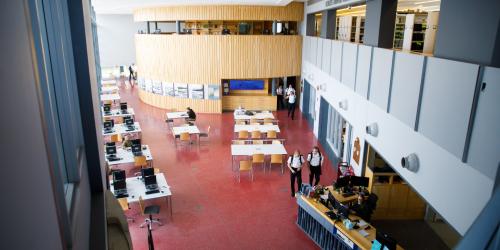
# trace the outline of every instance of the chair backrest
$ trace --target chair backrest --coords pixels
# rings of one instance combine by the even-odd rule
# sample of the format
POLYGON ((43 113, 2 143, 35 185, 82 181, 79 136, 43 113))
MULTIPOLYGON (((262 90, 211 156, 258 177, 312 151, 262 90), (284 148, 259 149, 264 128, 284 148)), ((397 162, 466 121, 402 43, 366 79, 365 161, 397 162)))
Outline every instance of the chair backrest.
POLYGON ((145 204, 143 199, 142 196, 139 196, 139 201, 140 211, 143 216, 145 215, 144 212, 145 208, 145 204))
POLYGON ((268 123, 273 124, 273 119, 269 118, 264 118, 264 124, 268 123))
POLYGON ((264 154, 253 154, 252 157, 252 162, 255 163, 263 163, 264 161, 264 154))
POLYGON ((190 139, 190 134, 188 132, 184 132, 180 134, 180 140, 183 141, 189 141, 190 139))
POLYGON ((252 161, 246 160, 242 161, 240 161, 240 169, 238 170, 242 171, 251 170, 252 168, 252 161))
POLYGON ((260 124, 259 120, 255 119, 250 119, 250 124, 260 124))
POLYGON ((277 132, 274 130, 271 130, 267 131, 267 138, 273 138, 271 139, 277 138, 277 132))
POLYGON ((106 100, 105 102, 104 100, 104 104, 108 105, 112 105, 114 103, 110 100, 106 100))
POLYGON ((118 201, 120 205, 124 212, 125 211, 129 210, 129 205, 127 199, 127 197, 123 197, 125 198, 118 198, 117 201, 118 201))
POLYGON ((111 139, 111 142, 120 142, 122 141, 122 137, 121 134, 115 134, 113 135, 112 135, 110 139, 111 139))
POLYGON ((233 143, 235 145, 244 145, 245 143, 245 141, 243 140, 234 140, 233 143))
POLYGON ((244 121, 237 121, 236 124, 239 125, 246 125, 246 122, 244 121))
POLYGON ((264 122, 264 125, 275 125, 271 122, 264 122))
POLYGON ((256 131, 252 131, 251 136, 253 139, 257 139, 261 138, 261 132, 258 130, 254 130, 256 131))
POLYGON ((281 164, 283 163, 283 159, 282 155, 278 154, 272 154, 271 157, 271 162, 269 163, 274 164, 281 164))
POLYGON ((254 123, 250 123, 250 125, 261 125, 261 124, 257 122, 252 122, 254 123))
POLYGON ((274 140, 273 139, 272 144, 282 144, 280 140, 274 140))
POLYGON ((259 144, 257 145, 263 144, 263 140, 253 140, 253 142, 252 140, 253 144, 259 144))
POLYGON ((161 173, 161 170, 158 168, 154 168, 154 173, 155 175, 161 173))
POLYGON ((147 161, 146 156, 142 155, 140 156, 134 156, 134 166, 137 167, 142 167, 147 165, 147 161))
POLYGON ((244 130, 240 131, 238 133, 238 138, 241 139, 248 139, 248 135, 249 135, 248 131, 244 130))

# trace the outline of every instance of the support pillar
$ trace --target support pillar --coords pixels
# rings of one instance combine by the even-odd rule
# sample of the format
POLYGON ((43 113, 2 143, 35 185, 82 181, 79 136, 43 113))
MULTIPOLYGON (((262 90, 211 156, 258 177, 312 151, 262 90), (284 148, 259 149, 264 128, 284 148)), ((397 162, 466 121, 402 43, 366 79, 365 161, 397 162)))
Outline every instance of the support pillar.
POLYGON ((366 2, 366 19, 365 24, 364 43, 373 46, 382 48, 386 48, 393 49, 393 44, 395 22, 397 7, 397 0, 374 0, 366 2))

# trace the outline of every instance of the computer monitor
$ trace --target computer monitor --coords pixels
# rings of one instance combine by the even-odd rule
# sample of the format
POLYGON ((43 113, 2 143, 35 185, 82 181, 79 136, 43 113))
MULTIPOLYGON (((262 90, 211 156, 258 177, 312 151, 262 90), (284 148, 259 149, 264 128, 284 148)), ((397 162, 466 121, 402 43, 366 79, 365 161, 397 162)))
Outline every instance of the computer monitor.
POLYGON ((120 109, 123 110, 127 110, 128 108, 127 103, 126 102, 122 102, 121 104, 120 102, 120 109))
POLYGON ((151 168, 142 168, 141 171, 142 178, 144 179, 149 176, 154 175, 154 168, 150 167, 151 168))
POLYGON ((125 170, 118 170, 113 172, 113 182, 121 180, 125 180, 126 178, 126 174, 125 170))
POLYGON ((104 145, 106 145, 106 147, 115 147, 116 146, 116 142, 108 142, 104 145))
POLYGON ((109 129, 113 128, 113 124, 114 125, 112 121, 113 120, 108 120, 110 121, 104 121, 103 125, 105 129, 109 129))
POLYGON ((124 117, 124 121, 126 125, 130 126, 134 125, 134 120, 130 117, 126 117, 125 119, 124 117))
POLYGON ((344 177, 339 177, 335 183, 335 188, 342 188, 348 186, 349 186, 350 180, 350 176, 346 176, 344 177))
POLYGON ((351 185, 353 186, 357 186, 368 187, 369 182, 369 178, 367 177, 351 176, 351 185))
POLYGON ((139 144, 132 144, 131 148, 132 150, 132 152, 138 152, 142 151, 141 149, 141 145, 139 144))
POLYGON ((349 209, 348 207, 343 205, 344 204, 339 203, 339 204, 337 209, 339 214, 345 218, 348 218, 349 214, 349 209))
POLYGON ((111 110, 111 105, 107 104, 106 103, 103 107, 104 112, 110 112, 111 110))
POLYGON ((117 180, 119 181, 114 181, 113 184, 114 190, 122 190, 126 189, 126 181, 124 180, 117 180))
POLYGON ((137 145, 141 145, 141 139, 134 139, 132 140, 131 141, 132 145, 139 144, 137 145))
POLYGON ((146 177, 145 176, 144 182, 145 186, 147 186, 157 184, 156 175, 151 175, 146 177))
POLYGON ((377 229, 376 236, 376 240, 382 245, 381 249, 385 249, 386 248, 389 250, 395 250, 397 246, 397 241, 393 238, 386 234, 378 230, 377 229))
POLYGON ((106 149, 106 154, 108 155, 112 155, 116 154, 117 150, 116 152, 116 146, 107 146, 106 149))

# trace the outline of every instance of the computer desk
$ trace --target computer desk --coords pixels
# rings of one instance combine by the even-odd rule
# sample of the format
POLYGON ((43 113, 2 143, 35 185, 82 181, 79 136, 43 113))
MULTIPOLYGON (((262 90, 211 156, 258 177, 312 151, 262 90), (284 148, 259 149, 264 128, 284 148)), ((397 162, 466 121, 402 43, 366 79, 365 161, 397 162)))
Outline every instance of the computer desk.
POLYGON ((328 188, 336 200, 343 204, 347 204, 352 202, 357 201, 358 194, 355 194, 345 197, 339 192, 332 187, 334 186, 328 186, 328 188))
MULTIPOLYGON (((122 164, 130 164, 135 162, 133 152, 132 154, 131 148, 126 149, 122 147, 117 147, 116 157, 122 159, 115 161, 109 161, 106 157, 106 161, 110 167, 122 164)), ((150 162, 150 166, 153 167, 153 158, 150 149, 148 145, 142 145, 142 150, 143 154, 146 158, 146 160, 150 162)))
POLYGON ((113 128, 113 131, 109 133, 105 133, 104 129, 103 128, 102 135, 105 136, 110 136, 118 134, 122 135, 122 136, 126 134, 138 134, 139 139, 141 137, 141 133, 142 131, 140 126, 138 122, 134 122, 134 125, 135 129, 130 131, 127 131, 127 126, 125 123, 115 124, 113 128))
MULTIPOLYGON (((157 173, 156 176, 157 182, 160 192, 151 194, 146 194, 146 188, 143 182, 140 177, 132 177, 126 178, 126 183, 128 195, 127 200, 128 203, 132 203, 139 202, 139 197, 142 196, 143 200, 149 200, 154 199, 165 198, 170 211, 170 217, 173 218, 172 213, 172 193, 170 188, 163 173, 157 173)), ((114 187, 111 182, 110 191, 114 194, 114 187)))
MULTIPOLYGON (((110 113, 108 114, 105 113, 104 110, 102 110, 103 118, 114 118, 125 117, 129 116, 133 118, 135 116, 134 109, 132 108, 128 108, 127 111, 127 113, 123 113, 120 109, 114 109, 110 110, 110 113)), ((102 107, 101 109, 103 109, 102 107)))

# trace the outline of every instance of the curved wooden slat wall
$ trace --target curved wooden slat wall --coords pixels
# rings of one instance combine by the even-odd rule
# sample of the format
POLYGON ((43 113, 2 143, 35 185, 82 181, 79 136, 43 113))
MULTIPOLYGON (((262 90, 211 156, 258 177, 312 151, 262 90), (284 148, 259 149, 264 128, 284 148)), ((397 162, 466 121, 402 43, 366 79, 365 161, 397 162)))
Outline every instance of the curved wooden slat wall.
POLYGON ((147 21, 165 21, 188 20, 245 20, 252 21, 265 20, 270 21, 274 20, 287 21, 302 21, 303 17, 304 9, 303 3, 298 2, 294 2, 286 6, 251 6, 229 5, 185 6, 153 7, 149 8, 142 8, 134 10, 134 22, 147 21))
POLYGON ((158 80, 181 83, 215 84, 220 83, 222 79, 259 79, 301 75, 301 59, 302 37, 293 35, 284 36, 258 35, 169 35, 137 34, 135 38, 136 46, 136 62, 140 76, 146 79, 158 80))
POLYGON ((204 113, 222 113, 222 100, 193 99, 172 97, 159 95, 152 93, 139 89, 139 98, 145 103, 156 107, 175 110, 184 111, 187 107, 191 107, 195 112, 204 113))

